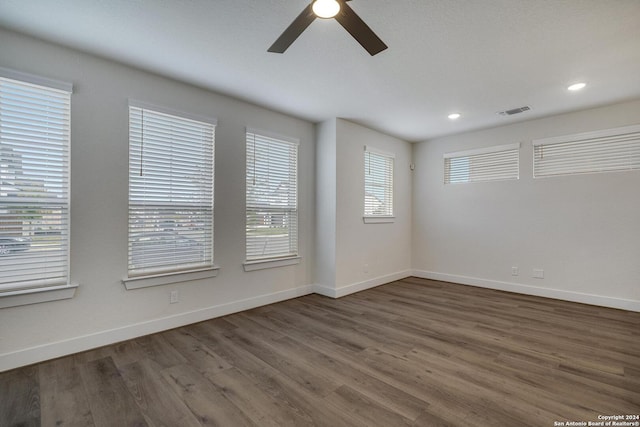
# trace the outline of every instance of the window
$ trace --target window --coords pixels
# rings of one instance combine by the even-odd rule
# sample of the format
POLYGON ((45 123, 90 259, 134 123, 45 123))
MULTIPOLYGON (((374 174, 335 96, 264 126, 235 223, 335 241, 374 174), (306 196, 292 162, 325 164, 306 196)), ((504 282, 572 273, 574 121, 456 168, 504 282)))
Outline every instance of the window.
POLYGON ((248 129, 246 135, 246 255, 247 261, 265 260, 292 257, 298 257, 298 247, 297 167, 299 141, 248 129))
MULTIPOLYGON (((44 290, 49 291, 69 286, 69 183, 70 117, 71 85, 53 82, 31 76, 30 82, 0 76, 0 296, 22 294, 44 290), (34 84, 33 80, 46 81, 46 85, 34 84)), ((12 73, 0 72, 4 75, 12 73)))
POLYGON ((364 212, 365 222, 369 222, 366 218, 393 218, 393 191, 394 155, 375 150, 369 147, 365 146, 364 161, 364 212))
POLYGON ((449 184, 475 182, 503 180, 515 180, 519 179, 519 153, 520 143, 512 144, 469 150, 444 154, 444 183, 449 184))
POLYGON ((129 109, 129 191, 128 270, 129 277, 159 275, 157 274, 190 272, 213 267, 213 180, 215 120, 199 119, 171 114, 156 107, 147 107, 143 104, 131 102, 129 109))
POLYGON ((640 125, 543 139, 533 141, 534 153, 534 178, 561 175, 593 173, 619 171, 640 170, 640 125))

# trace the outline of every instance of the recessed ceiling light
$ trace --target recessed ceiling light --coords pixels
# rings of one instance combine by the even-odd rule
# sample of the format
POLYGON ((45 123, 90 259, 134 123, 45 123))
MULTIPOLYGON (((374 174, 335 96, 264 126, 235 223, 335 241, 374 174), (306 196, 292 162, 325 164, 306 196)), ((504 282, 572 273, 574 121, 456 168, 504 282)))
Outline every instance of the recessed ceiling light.
POLYGON ((576 83, 569 86, 566 88, 570 91, 577 91, 583 89, 586 85, 586 83, 580 82, 581 83, 576 83))
POLYGON ((449 119, 453 120, 457 119, 461 117, 461 114, 457 113, 451 113, 453 114, 449 114, 448 117, 449 119))

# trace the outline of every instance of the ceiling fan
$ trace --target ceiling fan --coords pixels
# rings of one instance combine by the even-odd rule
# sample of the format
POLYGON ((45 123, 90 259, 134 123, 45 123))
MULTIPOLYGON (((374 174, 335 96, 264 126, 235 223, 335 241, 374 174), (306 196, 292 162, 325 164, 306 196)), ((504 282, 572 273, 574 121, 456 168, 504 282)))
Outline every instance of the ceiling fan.
POLYGON ((284 53, 287 49, 317 17, 324 19, 335 18, 369 53, 372 56, 388 48, 387 46, 353 10, 347 3, 349 0, 313 0, 279 37, 268 50, 269 52, 280 53, 284 53))

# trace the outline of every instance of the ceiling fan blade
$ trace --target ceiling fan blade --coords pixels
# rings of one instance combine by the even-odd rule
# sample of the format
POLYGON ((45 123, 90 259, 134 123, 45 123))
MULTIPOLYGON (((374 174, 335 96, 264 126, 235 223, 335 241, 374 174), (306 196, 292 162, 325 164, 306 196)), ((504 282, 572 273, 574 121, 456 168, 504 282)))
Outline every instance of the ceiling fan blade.
POLYGON ((341 2, 341 7, 340 12, 334 17, 372 56, 384 50, 388 47, 371 29, 353 10, 346 2, 346 0, 341 2))
POLYGON ((311 2, 300 14, 280 36, 268 50, 268 52, 279 53, 284 53, 287 49, 300 35, 315 19, 316 17, 312 9, 312 4, 311 2))

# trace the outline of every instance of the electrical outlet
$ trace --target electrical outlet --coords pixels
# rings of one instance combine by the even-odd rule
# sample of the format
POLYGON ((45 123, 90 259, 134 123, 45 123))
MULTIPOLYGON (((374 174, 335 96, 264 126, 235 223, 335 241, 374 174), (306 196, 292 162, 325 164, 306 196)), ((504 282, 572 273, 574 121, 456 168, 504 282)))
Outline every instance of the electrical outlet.
POLYGON ((364 264, 363 272, 365 273, 365 274, 369 272, 369 264, 364 264))
POLYGON ((533 278, 544 279, 544 270, 542 269, 533 269, 533 273, 532 276, 533 278))
POLYGON ((515 266, 513 268, 512 266, 511 272, 512 276, 518 276, 519 274, 519 268, 515 266))
POLYGON ((170 304, 178 303, 179 301, 179 292, 176 290, 170 292, 170 304))

